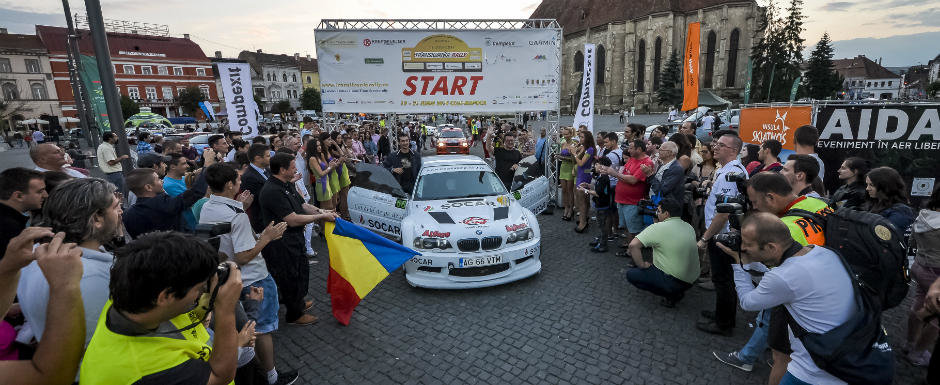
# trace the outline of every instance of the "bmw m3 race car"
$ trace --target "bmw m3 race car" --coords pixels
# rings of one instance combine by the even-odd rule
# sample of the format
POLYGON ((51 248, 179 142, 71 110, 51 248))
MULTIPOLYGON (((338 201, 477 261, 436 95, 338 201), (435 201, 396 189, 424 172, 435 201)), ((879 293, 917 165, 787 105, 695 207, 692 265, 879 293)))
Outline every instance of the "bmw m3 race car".
POLYGON ((503 184, 487 163, 475 156, 425 156, 412 194, 408 197, 388 170, 372 164, 358 164, 355 182, 347 197, 352 221, 422 253, 404 264, 405 278, 410 285, 424 288, 457 289, 493 286, 529 277, 541 272, 540 249, 540 228, 535 216, 546 208, 549 200, 549 185, 542 168, 533 157, 526 158, 520 164, 513 179, 511 191, 507 191, 503 184))

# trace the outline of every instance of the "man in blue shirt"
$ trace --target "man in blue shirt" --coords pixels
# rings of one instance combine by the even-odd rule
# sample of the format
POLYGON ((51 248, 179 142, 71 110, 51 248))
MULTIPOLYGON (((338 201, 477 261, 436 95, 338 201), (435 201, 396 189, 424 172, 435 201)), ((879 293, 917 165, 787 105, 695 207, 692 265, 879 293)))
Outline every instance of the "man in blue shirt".
POLYGON ((542 128, 540 131, 540 136, 536 143, 535 148, 535 156, 538 162, 542 163, 543 159, 543 151, 545 146, 546 140, 546 129, 542 128))
POLYGON ((182 154, 174 153, 168 156, 169 160, 166 175, 163 179, 164 190, 169 196, 174 197, 183 193, 186 189, 185 177, 188 167, 187 159, 182 154))

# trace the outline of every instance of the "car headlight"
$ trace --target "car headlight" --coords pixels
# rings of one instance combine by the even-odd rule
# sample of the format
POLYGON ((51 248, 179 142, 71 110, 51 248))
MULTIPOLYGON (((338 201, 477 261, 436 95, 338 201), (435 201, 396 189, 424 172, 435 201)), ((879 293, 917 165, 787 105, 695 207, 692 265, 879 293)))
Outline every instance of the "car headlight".
POLYGON ((413 244, 415 248, 420 249, 432 249, 436 248, 443 249, 447 249, 452 247, 448 240, 443 238, 429 237, 415 237, 413 244))
POLYGON ((510 232, 507 237, 506 244, 513 243, 523 241, 530 239, 534 237, 534 232, 531 228, 527 228, 521 230, 510 232))

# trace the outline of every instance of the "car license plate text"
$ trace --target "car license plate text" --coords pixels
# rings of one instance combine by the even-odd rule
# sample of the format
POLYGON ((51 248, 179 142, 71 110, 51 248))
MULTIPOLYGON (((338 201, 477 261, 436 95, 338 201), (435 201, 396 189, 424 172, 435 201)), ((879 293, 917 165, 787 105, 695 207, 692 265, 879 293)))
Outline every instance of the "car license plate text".
POLYGON ((470 267, 476 267, 492 265, 502 263, 502 256, 486 256, 476 257, 460 258, 459 263, 461 268, 470 267))

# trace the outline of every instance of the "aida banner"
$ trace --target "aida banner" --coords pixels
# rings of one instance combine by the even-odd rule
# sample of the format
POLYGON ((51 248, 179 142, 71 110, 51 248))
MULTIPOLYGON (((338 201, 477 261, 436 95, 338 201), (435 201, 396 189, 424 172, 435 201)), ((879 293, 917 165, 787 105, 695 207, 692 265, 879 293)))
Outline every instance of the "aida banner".
POLYGON ((222 91, 226 104, 226 109, 229 125, 229 131, 242 133, 246 140, 258 135, 257 108, 254 98, 251 80, 251 71, 248 63, 230 63, 221 62, 217 63, 222 91))
POLYGON ((699 63, 700 41, 700 22, 693 22, 688 25, 688 30, 683 65, 683 71, 684 75, 683 86, 684 96, 681 111, 695 110, 698 106, 699 84, 699 63))
POLYGON ((580 100, 575 113, 573 122, 573 126, 577 128, 584 126, 593 133, 594 90, 596 69, 595 68, 595 44, 585 44, 584 49, 584 57, 582 86, 580 92, 580 100))
POLYGON ((928 104, 881 104, 873 105, 857 104, 825 105, 818 108, 815 125, 820 133, 816 149, 825 166, 825 180, 827 189, 831 191, 838 187, 837 171, 843 161, 850 156, 858 156, 871 160, 873 167, 888 166, 898 171, 904 178, 907 192, 915 202, 922 201, 936 189, 935 183, 940 174, 940 104, 928 104))
POLYGON ((531 29, 525 30, 434 31, 330 30, 315 30, 322 103, 324 112, 353 113, 494 113, 555 110, 559 107, 561 30, 556 29, 531 29))

